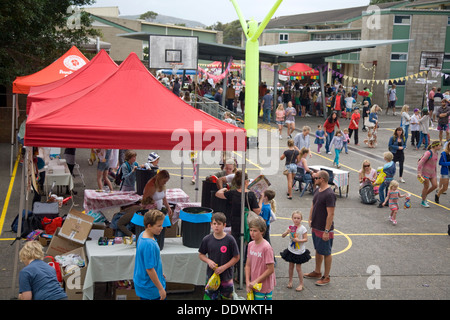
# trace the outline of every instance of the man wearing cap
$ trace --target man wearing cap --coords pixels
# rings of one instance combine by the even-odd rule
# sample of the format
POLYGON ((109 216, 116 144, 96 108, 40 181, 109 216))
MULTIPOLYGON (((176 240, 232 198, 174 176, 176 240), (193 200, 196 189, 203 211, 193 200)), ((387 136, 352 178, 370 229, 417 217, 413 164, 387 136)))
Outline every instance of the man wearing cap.
POLYGON ((420 118, 419 109, 415 108, 414 110, 414 114, 412 115, 410 120, 411 136, 411 145, 415 147, 418 145, 420 136, 420 121, 419 123, 420 118))

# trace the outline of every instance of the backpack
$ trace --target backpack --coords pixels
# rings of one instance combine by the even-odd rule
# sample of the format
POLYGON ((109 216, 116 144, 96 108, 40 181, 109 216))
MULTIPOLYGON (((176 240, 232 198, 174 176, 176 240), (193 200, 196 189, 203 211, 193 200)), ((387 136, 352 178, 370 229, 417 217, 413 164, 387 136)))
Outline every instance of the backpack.
POLYGON ((418 163, 422 160, 426 153, 429 152, 430 154, 427 160, 427 161, 431 159, 433 155, 432 151, 428 150, 418 159, 418 163))
POLYGON ((123 178, 122 166, 120 166, 116 173, 114 180, 114 183, 119 186, 121 185, 123 178))
POLYGON ((377 202, 375 195, 374 189, 372 185, 366 185, 359 190, 361 191, 359 191, 362 203, 367 204, 373 204, 377 202))
MULTIPOLYGON (((117 171, 116 174, 114 181, 115 184, 119 186, 120 186, 123 181, 123 175, 122 168, 123 164, 122 164, 117 171)), ((131 168, 128 162, 124 162, 129 170, 131 171, 131 168)))

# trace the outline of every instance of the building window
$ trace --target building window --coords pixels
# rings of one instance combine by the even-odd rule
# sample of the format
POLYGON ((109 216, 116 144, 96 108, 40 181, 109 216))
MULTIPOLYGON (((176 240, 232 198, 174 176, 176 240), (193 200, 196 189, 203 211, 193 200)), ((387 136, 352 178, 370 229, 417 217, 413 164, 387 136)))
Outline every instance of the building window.
POLYGON ((361 34, 359 33, 329 33, 331 34, 325 33, 316 33, 318 34, 313 34, 311 39, 316 41, 337 40, 360 40, 361 38, 361 34))
POLYGON ((394 18, 394 24, 399 25, 410 25, 411 23, 411 16, 407 15, 395 15, 394 18))
POLYGON ((408 57, 408 54, 406 53, 391 53, 391 61, 407 61, 408 57))
POLYGON ((446 63, 450 62, 450 53, 445 53, 444 56, 444 62, 448 62, 446 63))
POLYGON ((279 39, 280 43, 287 43, 289 40, 289 34, 285 33, 280 33, 279 35, 279 39))

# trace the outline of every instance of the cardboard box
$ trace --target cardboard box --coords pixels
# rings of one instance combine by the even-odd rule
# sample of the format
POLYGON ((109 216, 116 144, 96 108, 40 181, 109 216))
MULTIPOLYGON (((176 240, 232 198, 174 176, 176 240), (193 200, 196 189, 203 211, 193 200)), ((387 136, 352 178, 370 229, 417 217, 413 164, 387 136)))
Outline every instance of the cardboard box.
POLYGON ((57 229, 54 234, 47 250, 46 255, 54 256, 63 254, 76 249, 83 246, 84 245, 69 240, 65 238, 59 236, 59 235, 61 228, 57 228, 57 229))
POLYGON ((117 300, 140 300, 140 299, 136 294, 135 290, 133 289, 116 289, 114 299, 117 300))
POLYGON ((169 227, 166 228, 164 237, 167 238, 174 238, 179 236, 179 221, 181 220, 179 220, 173 224, 171 225, 173 226, 169 227))
POLYGON ((85 266, 80 268, 78 274, 65 274, 64 268, 61 266, 61 273, 63 277, 64 288, 69 300, 83 300, 83 288, 87 270, 88 262, 85 255, 84 247, 81 247, 74 250, 68 252, 62 255, 75 254, 80 255, 85 262, 85 266))
POLYGON ((92 217, 76 210, 72 209, 67 216, 63 225, 59 233, 59 236, 70 240, 76 243, 83 245, 87 239, 91 230, 93 225, 94 217, 92 217))

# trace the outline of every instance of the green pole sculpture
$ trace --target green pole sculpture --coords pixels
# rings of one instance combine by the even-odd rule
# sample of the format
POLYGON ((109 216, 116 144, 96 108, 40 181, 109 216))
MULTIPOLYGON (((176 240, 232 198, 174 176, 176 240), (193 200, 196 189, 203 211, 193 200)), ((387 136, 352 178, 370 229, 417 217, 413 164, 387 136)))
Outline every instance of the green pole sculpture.
POLYGON ((274 5, 258 27, 258 24, 253 18, 247 23, 236 1, 237 0, 230 0, 235 8, 245 35, 247 40, 246 43, 245 72, 246 87, 245 92, 245 127, 248 137, 257 137, 258 113, 258 98, 259 76, 259 37, 262 33, 282 1, 283 0, 277 0, 274 5))

